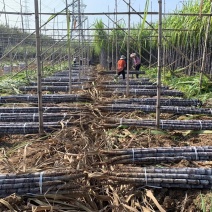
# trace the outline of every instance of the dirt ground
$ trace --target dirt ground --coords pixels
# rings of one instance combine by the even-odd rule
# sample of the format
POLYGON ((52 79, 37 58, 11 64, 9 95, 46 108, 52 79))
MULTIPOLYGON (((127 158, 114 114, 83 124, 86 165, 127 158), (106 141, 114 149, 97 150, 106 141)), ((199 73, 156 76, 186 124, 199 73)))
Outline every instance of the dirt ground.
MULTIPOLYGON (((126 114, 120 113, 116 114, 104 113, 100 113, 96 108, 96 106, 106 100, 99 95, 100 102, 96 101, 95 105, 86 104, 88 112, 87 115, 83 115, 79 120, 74 120, 74 126, 70 127, 63 127, 61 124, 61 130, 58 130, 51 134, 46 134, 45 136, 31 135, 5 135, 0 138, 0 167, 1 173, 26 173, 37 172, 54 169, 71 169, 82 170, 88 173, 96 173, 106 169, 114 170, 113 166, 98 165, 98 163, 106 160, 105 156, 101 154, 101 150, 122 149, 133 148, 166 147, 201 146, 212 146, 212 132, 208 131, 197 132, 191 131, 161 131, 152 129, 138 128, 133 127, 129 128, 107 128, 102 125, 104 117, 108 117, 115 116, 119 117, 123 116, 148 118, 153 115, 137 112, 126 114)), ((69 199, 59 198, 60 200, 53 203, 45 198, 39 196, 33 197, 19 197, 14 194, 3 199, 17 211, 33 211, 34 206, 45 204, 50 205, 56 205, 61 209, 54 209, 47 207, 36 208, 34 211, 112 211, 116 212, 127 211, 162 211, 161 206, 165 211, 190 212, 203 211, 202 207, 208 212, 212 210, 212 190, 153 188, 148 186, 138 189, 130 185, 117 187, 113 186, 108 187, 107 185, 99 187, 98 183, 90 181, 86 196, 74 197, 69 199), (64 209, 64 203, 74 206, 72 209, 64 209), (82 205, 86 206, 89 210, 83 207, 82 205)), ((192 162, 183 160, 176 163, 158 164, 157 167, 197 167, 212 168, 212 161, 198 162, 192 162)), ((10 211, 5 203, 0 200, 0 211, 10 211)), ((162 114, 163 118, 169 115, 162 114)))

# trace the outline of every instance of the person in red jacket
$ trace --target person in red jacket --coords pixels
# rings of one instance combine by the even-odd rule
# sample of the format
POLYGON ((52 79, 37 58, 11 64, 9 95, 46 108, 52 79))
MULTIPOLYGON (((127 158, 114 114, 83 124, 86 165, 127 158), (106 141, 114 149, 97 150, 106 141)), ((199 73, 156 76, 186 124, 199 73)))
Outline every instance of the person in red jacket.
POLYGON ((113 78, 117 79, 122 73, 123 79, 125 79, 125 74, 126 64, 126 60, 125 62, 126 57, 123 55, 121 55, 121 56, 117 63, 117 75, 113 78))

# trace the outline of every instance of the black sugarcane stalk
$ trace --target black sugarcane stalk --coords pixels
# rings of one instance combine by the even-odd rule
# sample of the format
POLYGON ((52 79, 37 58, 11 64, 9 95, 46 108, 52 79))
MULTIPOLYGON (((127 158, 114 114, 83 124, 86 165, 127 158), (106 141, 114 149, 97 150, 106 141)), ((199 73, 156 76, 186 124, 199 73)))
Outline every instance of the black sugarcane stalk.
MULTIPOLYGON (((160 120, 160 128, 166 130, 211 130, 212 128, 212 121, 210 120, 160 120)), ((113 127, 117 127, 121 125, 125 125, 130 126, 148 128, 154 128, 156 125, 155 120, 144 120, 130 119, 126 119, 120 118, 122 119, 114 118, 110 118, 106 120, 107 127, 108 126, 113 127)))
MULTIPOLYGON (((140 111, 148 113, 152 113, 155 112, 156 108, 156 106, 152 105, 143 105, 125 104, 114 104, 110 105, 98 106, 98 108, 100 111, 109 112, 125 112, 140 111)), ((210 108, 197 108, 189 107, 171 106, 161 106, 160 109, 161 112, 164 113, 184 114, 199 114, 212 115, 212 109, 210 108)))
MULTIPOLYGON (((202 101, 195 99, 190 99, 172 98, 161 98, 160 101, 161 106, 194 106, 192 107, 200 106, 202 105, 202 101)), ((147 105, 156 105, 156 99, 152 98, 128 98, 124 99, 117 99, 109 101, 106 103, 117 104, 130 104, 147 105)))

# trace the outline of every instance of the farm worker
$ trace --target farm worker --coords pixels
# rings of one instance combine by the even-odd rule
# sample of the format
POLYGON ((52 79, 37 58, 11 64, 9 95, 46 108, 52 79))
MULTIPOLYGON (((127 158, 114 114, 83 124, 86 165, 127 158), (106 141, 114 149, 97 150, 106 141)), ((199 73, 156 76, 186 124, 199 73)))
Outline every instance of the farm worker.
MULTIPOLYGON (((129 56, 132 58, 133 62, 133 69, 135 69, 136 71, 140 71, 139 70, 141 66, 141 60, 140 59, 136 53, 133 53, 129 56)), ((136 78, 138 78, 139 74, 136 74, 136 78)))
POLYGON ((76 57, 73 58, 73 63, 76 64, 76 57))
POLYGON ((112 68, 112 60, 108 55, 107 63, 108 61, 109 70, 113 69, 112 68))
POLYGON ((122 73, 123 79, 125 79, 125 75, 126 61, 125 62, 126 57, 123 55, 121 55, 121 56, 117 63, 117 75, 113 78, 117 79, 122 73))

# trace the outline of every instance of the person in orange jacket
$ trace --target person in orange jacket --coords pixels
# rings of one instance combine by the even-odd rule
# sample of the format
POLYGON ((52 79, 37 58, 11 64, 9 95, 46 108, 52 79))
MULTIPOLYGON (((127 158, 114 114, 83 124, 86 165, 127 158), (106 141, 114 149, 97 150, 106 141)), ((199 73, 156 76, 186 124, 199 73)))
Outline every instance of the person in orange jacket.
POLYGON ((125 79, 125 74, 126 64, 126 60, 125 62, 126 57, 123 55, 121 55, 121 56, 117 63, 117 75, 113 78, 117 79, 122 73, 123 79, 125 79))

